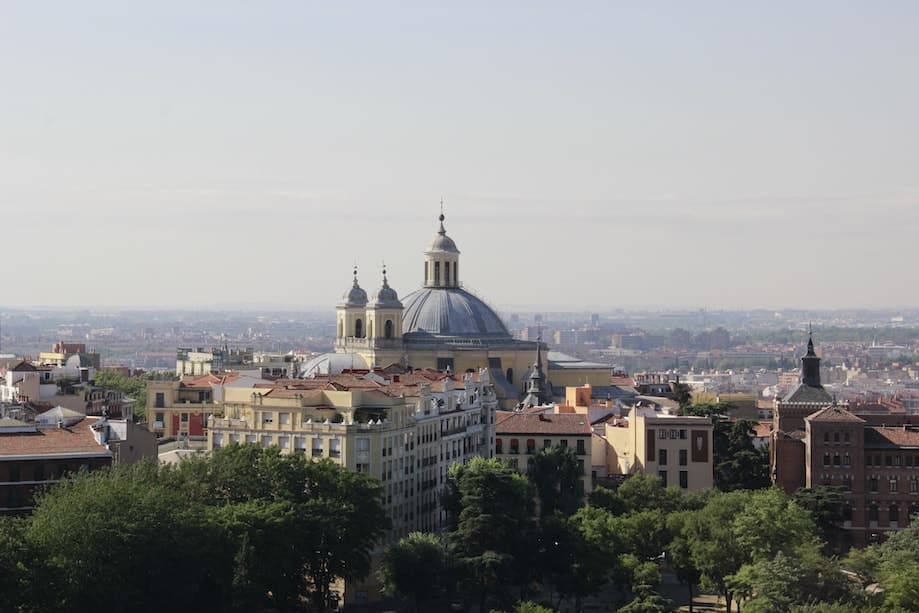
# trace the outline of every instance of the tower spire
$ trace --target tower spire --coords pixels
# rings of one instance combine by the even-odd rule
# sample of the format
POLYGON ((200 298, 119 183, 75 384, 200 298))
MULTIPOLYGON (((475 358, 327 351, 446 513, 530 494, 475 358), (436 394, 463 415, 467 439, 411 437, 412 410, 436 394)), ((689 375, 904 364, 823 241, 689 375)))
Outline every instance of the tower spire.
POLYGON ((820 376, 820 360, 815 351, 812 336, 812 331, 809 331, 809 335, 807 349, 807 353, 802 357, 801 376, 801 382, 806 385, 813 387, 822 387, 820 376))
POLYGON ((445 219, 444 210, 444 201, 441 195, 440 202, 440 213, 439 218, 440 225, 438 233, 441 235, 445 235, 445 228, 443 223, 445 219))

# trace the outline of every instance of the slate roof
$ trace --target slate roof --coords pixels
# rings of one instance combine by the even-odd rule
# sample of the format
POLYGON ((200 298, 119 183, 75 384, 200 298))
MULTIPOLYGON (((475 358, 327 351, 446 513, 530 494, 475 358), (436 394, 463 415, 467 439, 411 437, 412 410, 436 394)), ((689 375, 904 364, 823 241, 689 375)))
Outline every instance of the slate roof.
POLYGON ((802 383, 788 395, 781 400, 782 403, 830 404, 834 401, 832 397, 823 387, 816 387, 807 385, 802 383))

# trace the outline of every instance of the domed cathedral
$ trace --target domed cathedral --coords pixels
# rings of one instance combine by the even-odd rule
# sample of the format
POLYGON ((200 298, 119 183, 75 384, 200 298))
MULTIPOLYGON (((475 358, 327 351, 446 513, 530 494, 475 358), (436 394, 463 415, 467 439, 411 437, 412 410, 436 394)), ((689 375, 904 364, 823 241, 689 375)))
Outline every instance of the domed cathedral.
POLYGON ((349 366, 360 369, 398 365, 404 368, 429 368, 459 372, 489 368, 503 408, 512 408, 527 388, 527 376, 539 342, 516 340, 499 317, 484 301, 462 288, 460 272, 460 252, 454 240, 448 236, 444 224, 445 217, 441 212, 437 234, 424 253, 423 286, 400 300, 396 291, 389 286, 384 266, 381 285, 369 298, 360 285, 355 267, 352 285, 337 308, 337 335, 334 355, 319 356, 305 364, 302 376, 333 373, 349 366))

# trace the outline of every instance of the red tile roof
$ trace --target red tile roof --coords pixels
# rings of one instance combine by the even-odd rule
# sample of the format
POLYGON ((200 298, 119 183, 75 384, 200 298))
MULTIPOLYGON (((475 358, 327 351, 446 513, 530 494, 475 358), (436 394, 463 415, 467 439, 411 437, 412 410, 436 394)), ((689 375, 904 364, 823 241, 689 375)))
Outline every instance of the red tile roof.
POLYGON ((39 427, 35 433, 15 433, 5 434, 0 431, 0 461, 9 456, 39 455, 58 456, 65 456, 70 454, 82 456, 89 454, 111 457, 111 452, 97 443, 90 428, 99 419, 88 417, 67 428, 49 427, 39 427))
POLYGON ((844 408, 834 404, 819 410, 809 415, 805 419, 810 422, 837 422, 860 423, 864 423, 864 420, 858 417, 844 408))
POLYGON ((585 414, 540 414, 536 415, 502 411, 498 411, 496 415, 496 435, 519 434, 543 434, 588 436, 592 434, 592 429, 585 414))
POLYGON ((867 427, 865 430, 865 448, 914 447, 919 448, 919 430, 915 430, 902 427, 867 427))

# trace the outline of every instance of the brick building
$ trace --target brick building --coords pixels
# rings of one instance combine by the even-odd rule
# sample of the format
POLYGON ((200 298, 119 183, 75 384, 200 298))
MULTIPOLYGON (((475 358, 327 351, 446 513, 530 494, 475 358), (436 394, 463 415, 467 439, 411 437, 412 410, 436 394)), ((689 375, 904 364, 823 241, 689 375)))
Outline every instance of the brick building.
POLYGON ((835 486, 842 489, 845 501, 843 512, 846 544, 862 545, 882 539, 885 532, 909 526, 910 517, 919 511, 919 428, 913 428, 903 416, 860 415, 835 402, 820 384, 818 359, 810 340, 807 353, 802 360, 802 382, 785 400, 777 401, 773 426, 771 457, 774 483, 790 493, 800 488, 835 486))

